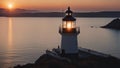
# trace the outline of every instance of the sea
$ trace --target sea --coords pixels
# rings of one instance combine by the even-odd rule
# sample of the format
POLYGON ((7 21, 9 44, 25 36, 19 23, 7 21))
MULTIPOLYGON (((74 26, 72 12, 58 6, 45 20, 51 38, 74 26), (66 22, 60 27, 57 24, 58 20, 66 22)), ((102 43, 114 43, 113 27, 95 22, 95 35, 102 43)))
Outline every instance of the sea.
MULTIPOLYGON (((59 26, 61 25, 62 21, 62 17, 0 17, 0 68, 9 68, 19 64, 22 65, 29 63, 34 63, 41 55, 45 53, 46 50, 51 50, 52 48, 56 48, 61 45, 61 36, 59 33, 59 26)), ((76 19, 77 26, 80 27, 80 33, 78 36, 78 46, 81 47, 86 48, 100 52, 114 56, 118 58, 120 58, 120 31, 118 30, 110 29, 100 28, 100 26, 103 26, 111 22, 111 21, 116 18, 87 18, 77 17, 76 19)))

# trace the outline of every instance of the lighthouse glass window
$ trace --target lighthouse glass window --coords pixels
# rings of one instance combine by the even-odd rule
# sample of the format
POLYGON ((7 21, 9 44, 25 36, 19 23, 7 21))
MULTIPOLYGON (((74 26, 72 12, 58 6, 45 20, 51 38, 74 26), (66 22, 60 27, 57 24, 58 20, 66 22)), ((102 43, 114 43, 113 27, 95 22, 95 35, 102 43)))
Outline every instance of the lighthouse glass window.
POLYGON ((75 22, 73 21, 64 21, 63 24, 63 28, 69 28, 67 29, 75 28, 75 22))
POLYGON ((66 13, 66 15, 72 15, 72 13, 66 13))

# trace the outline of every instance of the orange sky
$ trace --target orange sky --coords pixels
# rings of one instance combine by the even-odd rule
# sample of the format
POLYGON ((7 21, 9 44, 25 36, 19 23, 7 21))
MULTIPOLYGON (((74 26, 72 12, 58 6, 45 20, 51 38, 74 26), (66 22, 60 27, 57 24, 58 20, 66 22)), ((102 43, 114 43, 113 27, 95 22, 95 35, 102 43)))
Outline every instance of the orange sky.
POLYGON ((30 9, 37 9, 43 11, 61 11, 65 9, 66 7, 70 5, 72 8, 73 9, 76 11, 102 11, 107 10, 105 11, 110 10, 120 10, 120 0, 0 0, 0 7, 2 7, 6 8, 6 4, 10 2, 13 3, 15 8, 19 8, 30 9))

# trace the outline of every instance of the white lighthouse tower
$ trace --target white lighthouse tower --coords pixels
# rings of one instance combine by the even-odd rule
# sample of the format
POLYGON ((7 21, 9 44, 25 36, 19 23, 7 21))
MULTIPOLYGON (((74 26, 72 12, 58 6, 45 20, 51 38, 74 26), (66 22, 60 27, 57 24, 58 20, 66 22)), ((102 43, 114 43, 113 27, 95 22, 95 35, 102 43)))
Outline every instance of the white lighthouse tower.
POLYGON ((77 36, 80 32, 80 28, 78 27, 76 27, 76 20, 72 15, 73 12, 69 9, 71 8, 69 6, 68 8, 65 13, 66 13, 64 18, 61 20, 63 21, 62 24, 59 29, 59 33, 62 35, 61 44, 62 54, 64 51, 64 54, 69 54, 67 55, 71 54, 69 55, 74 54, 78 54, 78 47, 77 36))

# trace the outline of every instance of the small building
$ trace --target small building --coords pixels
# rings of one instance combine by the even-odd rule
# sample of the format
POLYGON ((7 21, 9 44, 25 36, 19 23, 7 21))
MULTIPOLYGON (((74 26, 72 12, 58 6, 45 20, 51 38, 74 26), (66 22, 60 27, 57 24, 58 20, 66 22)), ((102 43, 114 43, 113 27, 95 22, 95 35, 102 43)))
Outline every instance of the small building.
POLYGON ((63 21, 60 27, 59 28, 59 33, 60 33, 62 37, 61 38, 61 47, 62 53, 70 55, 69 54, 71 55, 74 54, 78 54, 78 42, 77 37, 80 32, 80 28, 78 27, 76 27, 76 20, 73 16, 73 12, 71 10, 69 6, 65 13, 65 17, 61 20, 63 21))

